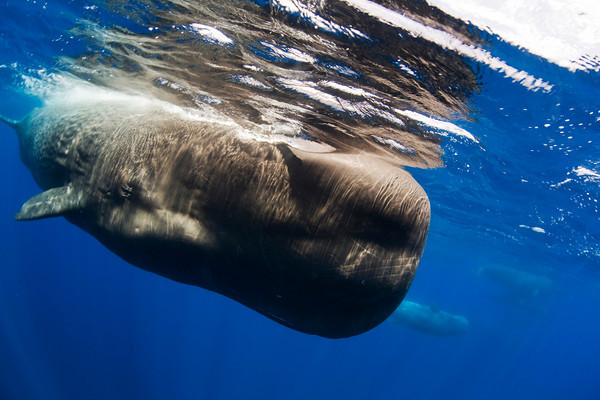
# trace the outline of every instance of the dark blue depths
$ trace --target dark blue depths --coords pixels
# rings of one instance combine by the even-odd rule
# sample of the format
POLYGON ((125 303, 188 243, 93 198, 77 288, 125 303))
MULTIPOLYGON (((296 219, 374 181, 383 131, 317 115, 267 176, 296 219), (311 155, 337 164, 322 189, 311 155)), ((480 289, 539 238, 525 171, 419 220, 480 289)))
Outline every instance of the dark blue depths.
MULTIPOLYGON (((361 336, 342 340, 328 340, 291 331, 224 297, 193 287, 182 285, 129 266, 84 233, 60 218, 19 224, 12 218, 23 202, 39 190, 18 157, 16 137, 7 126, 0 126, 4 195, 0 205, 0 399, 318 399, 600 399, 598 375, 600 282, 598 204, 600 197, 599 182, 573 171, 580 167, 598 171, 600 108, 592 95, 600 90, 599 73, 570 73, 494 39, 489 46, 501 48, 504 58, 554 83, 556 90, 548 94, 530 92, 492 71, 482 71, 482 91, 472 99, 476 120, 459 124, 479 138, 478 145, 447 139, 443 144, 446 169, 411 171, 429 194, 433 212, 429 241, 408 298, 468 317, 470 330, 462 336, 438 337, 412 331, 388 322, 361 336), (519 285, 510 286, 487 278, 481 268, 508 266, 546 276, 553 282, 551 290, 542 292, 519 285)), ((79 49, 44 40, 47 24, 25 19, 25 24, 2 28, 0 65, 16 62, 32 64, 23 51, 13 52, 14 45, 34 49, 32 42, 39 37, 35 63, 50 65, 52 57, 61 51, 77 53, 79 49)), ((0 69, 0 113, 17 119, 38 103, 15 89, 5 67, 0 69)), ((1 1, 0 6, 25 15, 42 3, 1 1)), ((66 7, 53 22, 67 26, 70 18, 66 7)), ((12 20, 2 12, 1 23, 12 20)))

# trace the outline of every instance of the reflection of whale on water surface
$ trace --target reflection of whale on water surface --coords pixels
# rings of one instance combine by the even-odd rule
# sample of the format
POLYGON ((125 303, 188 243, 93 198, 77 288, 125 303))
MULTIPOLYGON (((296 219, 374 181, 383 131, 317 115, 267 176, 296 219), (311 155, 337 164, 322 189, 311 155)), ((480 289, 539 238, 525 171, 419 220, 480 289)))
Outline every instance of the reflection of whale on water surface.
MULTIPOLYGON (((200 108, 213 107, 236 120, 273 126, 275 130, 328 144, 340 151, 374 153, 400 165, 423 168, 441 166, 439 139, 427 126, 441 123, 440 119, 464 116, 468 109, 465 102, 478 88, 475 74, 462 55, 426 40, 420 32, 381 21, 350 2, 338 1, 316 3, 312 2, 268 0, 217 2, 213 0, 195 2, 178 0, 170 7, 158 7, 155 2, 144 0, 134 3, 114 0, 109 9, 116 13, 139 8, 139 12, 127 16, 133 22, 151 13, 150 21, 142 20, 136 29, 101 28, 91 22, 81 25, 87 30, 78 30, 92 48, 106 49, 100 54, 83 54, 65 64, 69 72, 90 82, 122 91, 129 89, 140 91, 182 106, 200 108)), ((479 40, 467 26, 430 7, 423 1, 402 1, 397 4, 390 4, 390 13, 412 17, 418 26, 436 25, 438 31, 467 46, 473 46, 479 40)))
POLYGON ((450 336, 463 334, 467 332, 469 328, 469 321, 463 316, 451 314, 436 307, 421 304, 405 300, 400 305, 390 317, 390 321, 394 322, 405 327, 435 336, 450 336))
POLYGON ((44 192, 27 201, 16 217, 23 220, 62 216, 96 237, 111 250, 134 265, 184 283, 200 286, 226 295, 293 329, 329 337, 343 337, 362 333, 386 319, 406 294, 424 247, 429 221, 429 203, 423 190, 408 173, 373 156, 307 151, 285 144, 258 140, 235 124, 203 118, 161 103, 125 95, 95 92, 96 101, 87 93, 68 92, 62 100, 52 99, 18 123, 11 123, 18 132, 22 159, 44 192))

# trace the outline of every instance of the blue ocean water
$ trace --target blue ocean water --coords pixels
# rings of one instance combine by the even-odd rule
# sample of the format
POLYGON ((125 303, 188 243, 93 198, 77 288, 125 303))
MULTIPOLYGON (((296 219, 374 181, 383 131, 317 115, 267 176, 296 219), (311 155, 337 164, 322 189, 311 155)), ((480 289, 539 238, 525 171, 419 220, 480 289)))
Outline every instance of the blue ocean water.
MULTIPOLYGON (((600 145, 599 72, 567 70, 469 26, 483 39, 478 45, 505 63, 551 84, 551 90, 535 90, 485 63, 460 55, 476 77, 479 88, 460 98, 468 111, 449 121, 475 137, 474 141, 440 128, 443 167, 428 169, 407 167, 430 196, 432 219, 427 246, 407 299, 468 318, 470 328, 463 335, 441 336, 408 328, 389 321, 360 336, 335 341, 290 330, 227 298, 198 288, 183 285, 132 267, 101 246, 96 240, 60 218, 28 222, 14 222, 13 216, 27 199, 40 191, 19 158, 17 138, 8 126, 0 125, 3 153, 4 201, 0 202, 1 245, 0 295, 0 399, 441 399, 599 399, 600 321, 597 317, 600 301, 600 145)), ((0 4, 0 114, 18 119, 40 103, 48 84, 66 70, 77 73, 64 59, 116 51, 117 46, 102 47, 87 30, 92 22, 101 29, 115 29, 127 35, 147 33, 148 27, 160 26, 150 1, 127 2, 128 6, 115 10, 109 2, 2 0, 0 4)), ((348 42, 363 50, 374 44, 359 37, 332 39, 352 32, 317 21, 313 14, 274 6, 277 2, 244 2, 249 7, 269 7, 282 26, 315 22, 319 37, 348 42)), ((302 55, 264 40, 254 47, 257 58, 301 70, 302 57, 314 55, 305 50, 302 55)), ((320 63, 349 80, 365 60, 341 61, 333 57, 320 63)), ((200 22, 233 33, 231 25, 217 24, 227 11, 213 6, 200 22)), ((122 58, 107 56, 100 66, 121 71, 132 65, 122 58)), ((100 83, 88 71, 102 68, 79 63, 89 69, 78 77, 110 86, 110 76, 104 74, 100 83)), ((431 84, 430 93, 442 90, 424 72, 411 68, 431 84)), ((182 31, 179 24, 159 27, 165 35, 182 31)), ((357 12, 350 17, 356 30, 362 29, 358 20, 368 17, 357 12)), ((169 10, 192 2, 175 1, 159 5, 169 10)), ((204 94, 225 97, 218 89, 202 87, 204 94)), ((365 90, 376 87, 356 79, 355 85, 365 90)), ((222 54, 211 46, 212 64, 222 54)))

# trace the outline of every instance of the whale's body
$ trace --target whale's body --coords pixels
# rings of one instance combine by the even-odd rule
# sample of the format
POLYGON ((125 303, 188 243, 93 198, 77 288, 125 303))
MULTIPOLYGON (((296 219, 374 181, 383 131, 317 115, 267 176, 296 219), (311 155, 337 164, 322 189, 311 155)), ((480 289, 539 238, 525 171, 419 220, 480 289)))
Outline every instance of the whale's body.
POLYGON ((538 296, 542 297, 551 293, 555 290, 555 283, 549 278, 545 276, 536 274, 515 268, 505 266, 491 265, 487 265, 477 269, 477 274, 485 276, 490 280, 498 284, 503 286, 517 297, 526 298, 533 298, 538 296))
POLYGON ((389 319, 400 325, 425 333, 436 336, 451 336, 463 334, 467 332, 469 328, 469 322, 464 316, 451 314, 447 312, 434 307, 410 301, 404 300, 389 319))
POLYGON ((345 337, 362 333, 381 323, 394 311, 407 292, 423 250, 430 219, 429 203, 425 192, 407 172, 369 155, 307 152, 288 145, 249 138, 231 124, 186 115, 154 102, 139 101, 122 95, 103 99, 53 100, 14 125, 19 135, 21 157, 44 192, 27 201, 15 218, 22 220, 61 216, 98 238, 105 246, 131 264, 180 282, 195 285, 223 294, 293 329, 332 338, 345 337))

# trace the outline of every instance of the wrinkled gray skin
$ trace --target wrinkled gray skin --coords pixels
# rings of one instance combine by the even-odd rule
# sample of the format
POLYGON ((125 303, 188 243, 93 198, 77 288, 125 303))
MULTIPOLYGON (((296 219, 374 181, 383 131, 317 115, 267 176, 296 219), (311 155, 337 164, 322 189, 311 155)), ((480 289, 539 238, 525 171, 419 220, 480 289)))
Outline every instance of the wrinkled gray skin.
POLYGON ((44 192, 27 201, 15 218, 22 220, 61 216, 88 232, 122 258, 136 266, 182 283, 199 286, 225 295, 293 329, 334 339, 363 333, 386 319, 403 299, 412 280, 425 243, 430 217, 429 202, 423 190, 406 171, 365 155, 311 153, 281 144, 275 144, 239 137, 231 126, 186 118, 161 106, 116 99, 55 102, 36 110, 14 126, 19 135, 21 157, 44 192))

